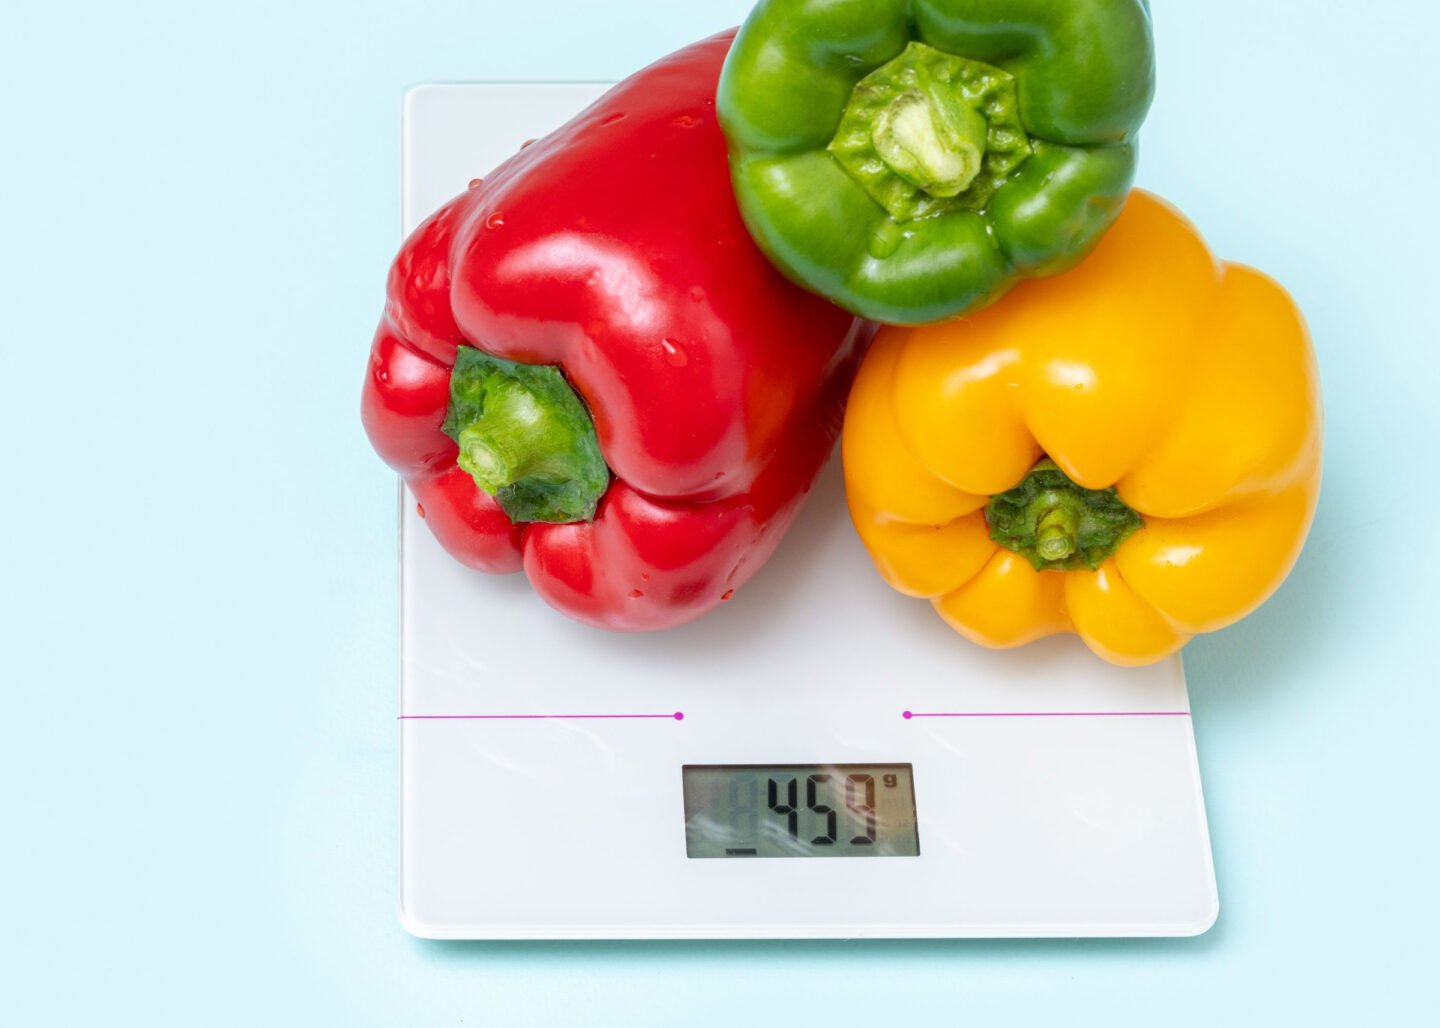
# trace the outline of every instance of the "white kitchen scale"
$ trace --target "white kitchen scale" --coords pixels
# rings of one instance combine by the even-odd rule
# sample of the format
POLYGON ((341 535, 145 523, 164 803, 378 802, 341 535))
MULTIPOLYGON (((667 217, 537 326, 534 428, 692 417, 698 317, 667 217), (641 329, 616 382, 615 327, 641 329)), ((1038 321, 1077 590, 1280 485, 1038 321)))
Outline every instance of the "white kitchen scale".
MULTIPOLYGON (((848 520, 836 460, 770 563, 729 604, 695 624, 660 634, 615 635, 573 624, 532 594, 523 575, 488 577, 458 566, 435 543, 407 493, 401 505, 401 917, 418 937, 455 939, 1172 936, 1201 934, 1214 923, 1218 902, 1184 675, 1179 657, 1140 671, 1111 668, 1069 636, 1004 653, 974 647, 945 627, 927 604, 893 593, 874 572, 848 520)), ((556 128, 603 92, 605 85, 426 85, 407 94, 404 124, 404 223, 406 231, 532 138, 556 128)))

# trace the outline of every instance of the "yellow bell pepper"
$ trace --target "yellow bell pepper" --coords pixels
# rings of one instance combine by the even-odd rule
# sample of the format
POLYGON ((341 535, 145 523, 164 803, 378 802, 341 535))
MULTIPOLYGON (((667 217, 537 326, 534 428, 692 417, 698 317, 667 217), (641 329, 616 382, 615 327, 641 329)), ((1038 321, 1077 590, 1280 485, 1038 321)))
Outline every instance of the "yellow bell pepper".
POLYGON ((1283 288, 1254 269, 1215 260, 1192 225, 1162 200, 1136 190, 1112 230, 1086 260, 1063 276, 1021 284, 996 304, 964 318, 927 326, 882 329, 852 391, 843 436, 846 485, 853 520, 880 573, 901 593, 929 599, 947 623, 975 642, 994 647, 1014 647, 1057 632, 1075 631, 1094 652, 1118 665, 1148 664, 1175 652, 1194 635, 1226 627, 1254 610, 1278 588, 1297 558, 1311 523, 1320 488, 1322 418, 1316 362, 1301 315, 1283 288))

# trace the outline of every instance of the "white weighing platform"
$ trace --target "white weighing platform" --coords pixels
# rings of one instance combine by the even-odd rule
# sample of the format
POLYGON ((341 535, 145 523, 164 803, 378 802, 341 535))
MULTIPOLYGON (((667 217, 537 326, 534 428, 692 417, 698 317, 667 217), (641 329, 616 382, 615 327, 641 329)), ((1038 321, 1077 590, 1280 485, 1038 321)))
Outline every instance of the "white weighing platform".
MULTIPOLYGON (((927 604, 893 593, 874 572, 847 519, 836 460, 774 558, 728 605, 692 626, 660 634, 616 636, 571 623, 531 593, 523 576, 489 577, 462 569, 435 544, 408 495, 401 502, 401 917, 416 936, 453 939, 1170 936, 1202 934, 1216 919, 1218 903, 1183 668, 1178 657, 1142 671, 1112 668, 1067 637, 1000 654, 972 646, 944 626, 927 604)), ((522 141, 552 131, 605 90, 601 85, 423 86, 406 96, 404 130, 405 231, 515 151, 522 141)))

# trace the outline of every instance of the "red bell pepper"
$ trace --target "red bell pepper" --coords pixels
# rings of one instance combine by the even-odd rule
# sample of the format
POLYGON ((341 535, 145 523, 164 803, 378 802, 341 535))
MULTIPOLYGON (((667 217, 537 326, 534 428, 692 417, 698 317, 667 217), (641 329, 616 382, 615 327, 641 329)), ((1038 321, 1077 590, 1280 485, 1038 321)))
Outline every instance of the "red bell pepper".
POLYGON ((529 146, 431 217, 407 240, 389 275, 387 308, 375 339, 363 396, 363 422, 377 451, 408 483, 438 541, 465 565, 493 574, 524 570, 543 599, 578 621, 614 630, 662 630, 697 618, 731 597, 772 553, 831 450, 858 355, 870 326, 786 281, 750 241, 731 192, 725 145, 713 108, 716 86, 733 32, 687 48, 634 75, 555 133, 529 146))

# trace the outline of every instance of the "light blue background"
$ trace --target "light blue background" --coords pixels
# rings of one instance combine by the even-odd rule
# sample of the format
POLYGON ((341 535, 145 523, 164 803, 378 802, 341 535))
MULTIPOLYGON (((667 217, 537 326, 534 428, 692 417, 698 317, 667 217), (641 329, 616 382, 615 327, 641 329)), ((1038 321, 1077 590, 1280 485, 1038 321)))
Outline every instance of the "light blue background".
POLYGON ((1327 486, 1309 549, 1277 599, 1245 624, 1192 645, 1187 656, 1223 906, 1218 927, 1200 940, 1162 942, 466 945, 416 942, 396 923, 394 479, 369 452, 356 417, 359 380, 398 226, 398 121, 403 88, 425 80, 611 79, 743 17, 746 0, 592 0, 198 4, 137 1, 11 5, 0 23, 0 436, 7 485, 0 511, 4 710, 3 1020, 17 1024, 653 1025, 982 1023, 1095 1024, 1404 1023, 1435 1007, 1419 976, 1434 969, 1437 514, 1436 167, 1434 5, 1416 0, 1369 8, 1284 0, 1158 0, 1160 91, 1144 135, 1142 182, 1179 203, 1222 255, 1263 266, 1291 288, 1311 319, 1327 392, 1327 486))

